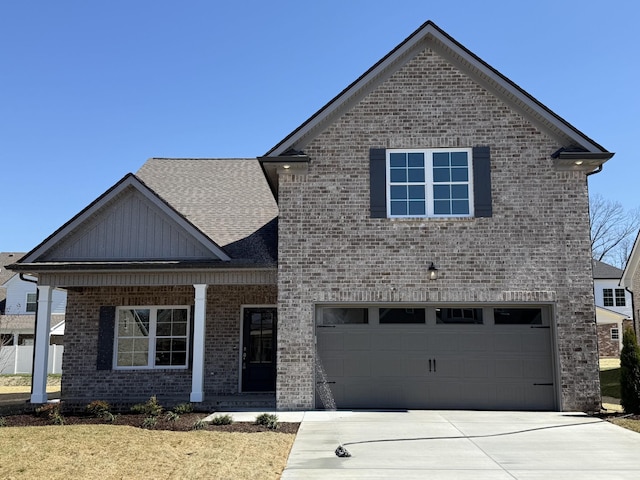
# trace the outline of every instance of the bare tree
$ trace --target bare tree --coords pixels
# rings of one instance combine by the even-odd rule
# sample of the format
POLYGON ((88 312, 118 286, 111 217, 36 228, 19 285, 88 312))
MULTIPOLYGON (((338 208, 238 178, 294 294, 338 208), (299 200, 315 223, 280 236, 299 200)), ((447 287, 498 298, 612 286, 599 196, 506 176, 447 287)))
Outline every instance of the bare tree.
POLYGON ((590 199, 591 245, 593 258, 610 264, 620 268, 624 268, 640 225, 640 208, 627 210, 618 202, 605 199, 600 194, 594 194, 590 199))

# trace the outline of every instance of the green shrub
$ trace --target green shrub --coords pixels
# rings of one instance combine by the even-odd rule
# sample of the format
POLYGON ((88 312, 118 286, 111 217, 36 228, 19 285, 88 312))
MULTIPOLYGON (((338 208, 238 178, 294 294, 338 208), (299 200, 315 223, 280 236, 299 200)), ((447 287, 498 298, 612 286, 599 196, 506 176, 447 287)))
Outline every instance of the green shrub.
POLYGON ((39 416, 48 418, 51 423, 55 425, 64 425, 64 418, 61 411, 61 405, 60 401, 55 403, 48 403, 36 408, 35 413, 39 416))
POLYGON ((626 413, 631 414, 640 414, 640 351, 635 334, 632 329, 628 328, 623 332, 623 347, 621 353, 620 379, 621 399, 621 405, 626 413))
POLYGON ((94 400, 87 405, 86 408, 87 413, 94 417, 99 418, 104 418, 111 414, 111 406, 108 402, 101 400, 94 400))
POLYGON ((256 424, 261 425, 273 430, 277 429, 279 424, 277 415, 273 414, 264 413, 256 417, 256 424))
POLYGON ((191 430, 203 430, 207 425, 207 421, 206 423, 203 419, 199 419, 195 421, 191 428, 193 429, 191 430))
POLYGON ((145 417, 145 418, 142 423, 142 428, 151 429, 155 427, 157 423, 157 416, 153 415, 152 415, 145 417))
POLYGON ((227 414, 223 414, 225 415, 218 415, 214 416, 210 422, 211 424, 216 425, 229 425, 233 423, 233 419, 231 415, 227 414))
POLYGON ((190 403, 184 403, 177 405, 173 408, 173 412, 180 415, 193 412, 193 405, 190 403))
POLYGON ((165 417, 167 421, 175 422, 176 421, 180 418, 180 415, 174 411, 170 411, 168 412, 167 412, 165 417))
POLYGON ((156 417, 162 414, 163 408, 158 401, 155 395, 150 397, 150 398, 147 402, 134 405, 131 409, 132 412, 144 414, 148 416, 152 416, 156 417))
POLYGON ((7 425, 5 417, 0 417, 0 428, 2 427, 6 427, 7 425))

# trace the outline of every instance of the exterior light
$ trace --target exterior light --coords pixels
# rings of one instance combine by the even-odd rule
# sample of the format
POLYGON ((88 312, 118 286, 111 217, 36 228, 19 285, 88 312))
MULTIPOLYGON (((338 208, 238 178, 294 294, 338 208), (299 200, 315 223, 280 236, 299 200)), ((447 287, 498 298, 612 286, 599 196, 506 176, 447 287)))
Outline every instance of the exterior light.
POLYGON ((428 275, 430 280, 437 280, 438 276, 438 270, 435 266, 433 262, 431 262, 429 267, 428 268, 428 275))
POLYGON ((286 169, 290 169, 290 165, 288 164, 286 164, 282 166, 284 167, 282 168, 286 169))
POLYGON ((578 160, 574 162, 575 164, 575 165, 579 166, 583 164, 583 161, 582 160, 578 160))

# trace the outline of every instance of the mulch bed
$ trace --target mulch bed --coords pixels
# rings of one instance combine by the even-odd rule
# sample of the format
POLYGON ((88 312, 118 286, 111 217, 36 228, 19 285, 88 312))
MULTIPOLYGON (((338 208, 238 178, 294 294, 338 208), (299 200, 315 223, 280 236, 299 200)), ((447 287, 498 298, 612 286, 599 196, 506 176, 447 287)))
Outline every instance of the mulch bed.
MULTIPOLYGON (((174 420, 170 420, 163 414, 157 417, 157 423, 151 427, 142 427, 147 416, 143 414, 116 414, 113 422, 108 422, 103 419, 81 414, 64 414, 62 428, 66 425, 96 425, 100 424, 109 425, 129 426, 154 430, 185 431, 192 431, 195 423, 203 419, 208 415, 200 413, 187 413, 174 420)), ((265 426, 249 422, 235 422, 229 425, 216 425, 206 424, 202 430, 207 431, 253 433, 262 432, 277 432, 291 434, 296 434, 300 423, 279 423, 277 429, 273 430, 269 429, 265 426)), ((6 427, 48 426, 53 425, 52 420, 45 416, 40 416, 36 414, 15 414, 2 417, 6 427)))

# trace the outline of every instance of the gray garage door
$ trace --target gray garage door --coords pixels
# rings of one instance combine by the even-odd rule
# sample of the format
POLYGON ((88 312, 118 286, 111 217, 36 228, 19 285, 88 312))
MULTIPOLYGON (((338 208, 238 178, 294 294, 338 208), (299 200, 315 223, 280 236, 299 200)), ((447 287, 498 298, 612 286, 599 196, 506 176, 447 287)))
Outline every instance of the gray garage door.
MULTIPOLYGON (((549 312, 547 307, 480 306, 462 307, 332 307, 317 308, 317 354, 326 376, 318 375, 316 380, 330 389, 338 408, 466 409, 513 410, 556 410, 549 312)), ((323 408, 321 397, 317 394, 316 407, 323 408)))

